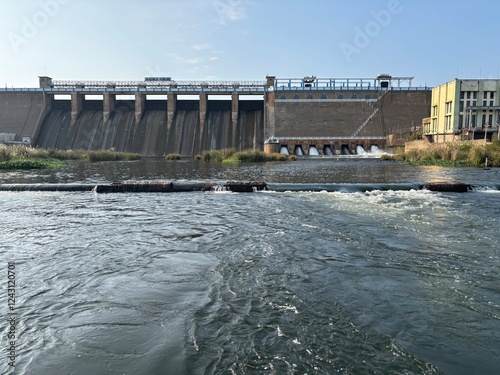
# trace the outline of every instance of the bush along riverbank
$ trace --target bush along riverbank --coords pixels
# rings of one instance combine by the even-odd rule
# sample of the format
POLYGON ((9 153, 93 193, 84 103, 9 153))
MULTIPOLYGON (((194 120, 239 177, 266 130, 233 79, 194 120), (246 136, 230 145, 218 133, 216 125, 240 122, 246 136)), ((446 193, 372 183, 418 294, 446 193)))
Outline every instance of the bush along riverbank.
POLYGON ((297 159, 295 155, 290 155, 290 156, 278 153, 273 153, 269 154, 259 150, 253 150, 237 151, 234 149, 224 149, 220 150, 204 151, 199 155, 195 156, 196 159, 208 162, 218 162, 241 163, 239 162, 248 163, 257 163, 275 161, 292 161, 297 159))
POLYGON ((427 165, 451 167, 500 167, 500 143, 497 139, 492 142, 485 144, 478 144, 470 142, 463 142, 436 144, 431 144, 428 148, 399 153, 382 157, 383 160, 394 160, 405 161, 411 164, 418 165, 427 165))
POLYGON ((118 152, 111 150, 97 150, 93 151, 77 150, 67 150, 40 149, 22 145, 10 146, 0 145, 0 169, 36 169, 57 168, 64 165, 64 160, 80 160, 89 162, 110 161, 121 161, 136 160, 140 159, 140 154, 118 152))

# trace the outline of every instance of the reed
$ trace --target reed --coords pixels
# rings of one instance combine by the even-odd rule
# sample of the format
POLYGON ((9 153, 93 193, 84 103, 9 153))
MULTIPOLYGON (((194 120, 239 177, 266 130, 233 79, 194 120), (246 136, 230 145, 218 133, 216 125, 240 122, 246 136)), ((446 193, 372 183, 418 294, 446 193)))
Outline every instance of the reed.
POLYGON ((99 150, 95 151, 77 150, 61 150, 34 148, 24 145, 14 145, 12 146, 0 145, 0 162, 2 162, 0 169, 14 169, 51 168, 62 165, 62 163, 54 163, 54 160, 81 160, 90 162, 109 161, 123 161, 138 160, 141 156, 135 153, 118 152, 113 150, 99 150))
POLYGON ((87 160, 91 162, 110 161, 129 161, 136 160, 140 159, 140 155, 133 153, 118 152, 111 150, 99 150, 97 151, 90 151, 84 152, 84 156, 83 160, 87 160))
POLYGON ((207 151, 203 151, 201 154, 201 160, 205 161, 206 162, 210 161, 221 162, 232 157, 233 154, 236 153, 236 149, 232 148, 226 148, 224 149, 207 151))
POLYGON ((31 169, 39 169, 58 168, 62 166, 63 162, 56 159, 45 158, 43 159, 13 159, 0 162, 0 170, 11 170, 24 169, 22 170, 31 169))
POLYGON ((220 162, 233 163, 259 163, 273 161, 280 161, 295 160, 297 159, 295 155, 288 156, 280 153, 273 153, 269 154, 259 150, 251 150, 237 151, 234 149, 224 149, 220 150, 204 151, 199 155, 195 155, 195 159, 199 160, 220 162))
POLYGON ((179 154, 171 153, 172 154, 167 154, 165 157, 166 160, 179 160, 183 157, 179 154))
POLYGON ((427 149, 413 150, 408 152, 403 155, 403 160, 409 163, 419 165, 455 166, 458 167, 484 167, 487 158, 489 167, 500 167, 500 143, 497 139, 492 142, 487 144, 480 144, 469 142, 438 144, 433 145, 427 149))

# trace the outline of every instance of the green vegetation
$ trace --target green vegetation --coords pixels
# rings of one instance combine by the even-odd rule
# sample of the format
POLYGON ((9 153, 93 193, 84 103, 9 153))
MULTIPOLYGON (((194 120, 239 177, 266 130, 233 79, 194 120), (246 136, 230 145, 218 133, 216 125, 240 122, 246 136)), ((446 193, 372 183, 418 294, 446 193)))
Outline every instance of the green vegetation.
POLYGON ((289 156, 278 153, 269 154, 258 150, 247 150, 239 152, 234 149, 224 149, 220 150, 204 151, 200 155, 194 156, 197 160, 221 162, 238 163, 242 162, 245 163, 257 163, 273 161, 280 161, 295 160, 297 159, 295 155, 289 156))
POLYGON ((135 160, 140 159, 140 154, 118 152, 111 150, 104 150, 90 151, 78 150, 72 151, 58 150, 50 149, 50 150, 34 148, 23 145, 10 146, 0 145, 0 169, 33 169, 56 168, 60 167, 64 164, 60 160, 80 160, 90 162, 108 161, 135 160))
POLYGON ((171 153, 173 154, 167 154, 165 157, 166 160, 180 160, 182 156, 179 154, 171 153))
POLYGON ((17 169, 39 169, 58 168, 62 166, 63 162, 59 160, 47 158, 45 159, 16 159, 5 161, 0 161, 0 170, 4 169, 4 170, 8 169, 12 170, 17 169))
POLYGON ((238 151, 235 150, 237 149, 231 148, 225 148, 227 149, 215 150, 207 151, 203 151, 200 156, 200 160, 207 162, 211 161, 220 162, 221 162, 229 158, 238 151))
POLYGON ((500 143, 497 139, 492 142, 485 144, 480 144, 469 142, 438 144, 433 145, 428 148, 420 150, 414 150, 404 153, 398 153, 394 155, 383 157, 382 160, 398 160, 405 161, 411 164, 418 165, 429 165, 451 167, 484 167, 487 159, 489 167, 500 167, 500 143))

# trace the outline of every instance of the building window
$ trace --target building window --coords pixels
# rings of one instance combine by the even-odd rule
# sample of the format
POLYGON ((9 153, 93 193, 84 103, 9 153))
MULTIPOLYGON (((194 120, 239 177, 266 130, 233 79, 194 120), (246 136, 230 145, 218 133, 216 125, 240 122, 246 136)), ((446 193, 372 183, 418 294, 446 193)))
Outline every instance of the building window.
POLYGON ((465 94, 464 96, 465 92, 461 91, 460 94, 460 99, 464 99, 464 98, 465 94))
POLYGON ((488 127, 491 127, 493 123, 493 115, 490 114, 488 120, 488 127))
POLYGON ((477 93, 475 90, 473 93, 473 99, 477 99, 477 93))
POLYGON ((437 124, 437 119, 433 118, 435 119, 432 119, 432 132, 436 132, 437 124))
POLYGON ((433 112, 432 110, 433 116, 437 116, 438 114, 438 106, 436 105, 433 106, 433 112))
POLYGON ((451 115, 447 115, 446 117, 445 115, 445 122, 446 130, 451 130, 451 115))
POLYGON ((458 129, 462 129, 463 127, 463 123, 464 117, 465 116, 461 115, 460 114, 459 119, 458 129))
POLYGON ((474 115, 476 114, 472 115, 471 121, 471 125, 472 127, 476 127, 476 115, 474 115))
POLYGON ((445 104, 446 114, 450 114, 452 111, 452 102, 450 101, 451 102, 446 102, 445 104))

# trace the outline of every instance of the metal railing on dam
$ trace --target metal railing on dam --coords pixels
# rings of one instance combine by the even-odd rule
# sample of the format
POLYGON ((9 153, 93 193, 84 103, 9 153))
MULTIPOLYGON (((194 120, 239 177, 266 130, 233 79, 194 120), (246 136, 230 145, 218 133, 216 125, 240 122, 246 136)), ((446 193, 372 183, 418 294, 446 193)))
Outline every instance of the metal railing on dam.
POLYGON ((314 77, 292 78, 277 78, 269 75, 265 80, 220 81, 186 80, 179 81, 163 78, 156 80, 146 79, 142 81, 98 81, 76 80, 53 80, 49 77, 40 77, 41 81, 39 88, 0 88, 0 92, 41 92, 59 94, 73 93, 90 94, 110 93, 119 94, 138 93, 153 94, 171 93, 178 94, 193 94, 200 93, 223 94, 239 93, 252 95, 271 92, 322 91, 365 90, 376 91, 430 91, 431 87, 412 87, 412 77, 392 77, 388 76, 373 78, 318 78, 314 77), (408 81, 408 86, 401 86, 402 81, 408 81))
POLYGON ((273 87, 200 87, 118 87, 114 88, 102 87, 85 87, 81 88, 73 87, 28 88, 0 88, 0 92, 34 92, 58 94, 78 93, 85 94, 96 94, 105 93, 126 94, 138 92, 149 94, 161 94, 168 93, 187 94, 200 93, 229 94, 235 92, 245 94, 261 94, 269 92, 287 92, 310 91, 351 91, 355 90, 364 91, 369 90, 371 91, 376 90, 396 92, 411 91, 429 91, 433 88, 427 87, 393 87, 389 88, 373 87, 368 88, 336 86, 327 88, 323 87, 309 87, 305 88, 295 87, 285 88, 281 87, 277 88, 273 87))
POLYGON ((234 92, 252 94, 261 94, 268 91, 273 91, 267 88, 249 87, 242 87, 238 88, 234 87, 160 87, 118 87, 114 88, 102 87, 51 87, 47 88, 0 88, 0 92, 40 92, 58 94, 78 93, 85 94, 113 93, 118 94, 130 94, 138 92, 149 94, 176 93, 192 94, 201 92, 212 93, 227 93, 229 94, 234 92))

